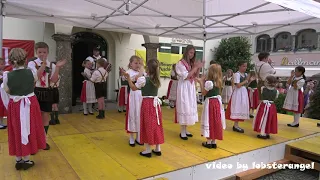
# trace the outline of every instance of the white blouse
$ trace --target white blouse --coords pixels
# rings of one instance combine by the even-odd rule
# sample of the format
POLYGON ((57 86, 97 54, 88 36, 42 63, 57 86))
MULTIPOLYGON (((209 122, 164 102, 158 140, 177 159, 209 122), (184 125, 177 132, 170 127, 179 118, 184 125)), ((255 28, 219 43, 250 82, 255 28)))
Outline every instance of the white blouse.
POLYGON ((145 86, 146 82, 146 78, 143 76, 138 78, 136 84, 135 82, 135 86, 139 89, 140 89, 145 86))
POLYGON ((205 84, 204 89, 207 91, 209 91, 213 89, 214 85, 212 81, 206 81, 205 84))
POLYGON ((90 79, 92 82, 97 83, 101 82, 105 82, 108 76, 108 72, 102 67, 99 67, 98 69, 94 71, 90 79))

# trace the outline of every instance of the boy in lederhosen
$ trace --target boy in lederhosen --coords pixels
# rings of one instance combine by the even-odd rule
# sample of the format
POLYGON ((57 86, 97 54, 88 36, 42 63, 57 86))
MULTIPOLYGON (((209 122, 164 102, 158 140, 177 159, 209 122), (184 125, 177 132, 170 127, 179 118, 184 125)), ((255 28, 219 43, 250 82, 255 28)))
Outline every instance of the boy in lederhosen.
MULTIPOLYGON (((66 63, 66 60, 58 61, 56 65, 52 63, 48 60, 49 46, 44 42, 38 42, 35 46, 36 54, 38 58, 36 60, 28 62, 28 67, 33 70, 37 72, 38 79, 35 84, 34 92, 36 95, 40 106, 43 124, 46 134, 48 133, 49 123, 49 115, 52 111, 53 97, 53 92, 49 84, 54 83, 59 80, 59 71, 62 66, 66 63)), ((47 142, 44 150, 48 150, 51 148, 47 142)))
POLYGON ((57 82, 51 82, 50 87, 52 88, 53 94, 53 100, 52 111, 50 115, 51 117, 51 119, 49 123, 51 125, 61 124, 60 123, 58 116, 59 114, 58 110, 59 96, 59 91, 58 89, 60 81, 60 77, 59 77, 57 82))

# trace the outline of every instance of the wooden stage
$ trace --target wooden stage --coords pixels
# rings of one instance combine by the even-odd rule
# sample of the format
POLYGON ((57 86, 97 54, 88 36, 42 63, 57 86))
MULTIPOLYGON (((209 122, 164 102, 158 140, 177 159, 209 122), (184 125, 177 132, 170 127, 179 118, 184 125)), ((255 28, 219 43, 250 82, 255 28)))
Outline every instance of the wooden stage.
MULTIPOLYGON (((153 156, 151 159, 139 156, 139 152, 143 150, 143 146, 130 147, 128 144, 128 136, 124 130, 125 114, 114 111, 106 111, 106 119, 102 120, 95 119, 95 116, 84 116, 80 113, 60 116, 61 125, 50 126, 48 141, 52 149, 48 151, 41 151, 31 158, 37 163, 34 167, 27 171, 16 171, 14 167, 15 159, 8 155, 7 134, 7 130, 0 130, 0 145, 1 149, 0 154, 0 180, 28 179, 32 180, 49 179, 69 179, 67 180, 80 179, 86 180, 95 179, 108 179, 113 180, 122 179, 126 180, 135 179, 141 179, 176 170, 236 155, 261 148, 285 142, 310 135, 320 134, 320 128, 315 125, 318 121, 302 118, 299 128, 289 128, 286 124, 292 122, 293 116, 279 114, 279 134, 271 136, 271 140, 264 140, 256 138, 256 134, 252 129, 252 121, 248 121, 240 125, 245 131, 244 135, 232 131, 232 122, 227 121, 227 128, 224 132, 224 141, 217 141, 218 149, 206 149, 200 145, 205 139, 200 136, 200 122, 188 129, 195 136, 187 141, 184 141, 179 138, 179 133, 180 129, 179 125, 173 123, 174 113, 173 109, 162 107, 164 122, 165 144, 161 146, 163 155, 160 157, 153 156)), ((199 116, 201 113, 201 108, 199 105, 199 116)))

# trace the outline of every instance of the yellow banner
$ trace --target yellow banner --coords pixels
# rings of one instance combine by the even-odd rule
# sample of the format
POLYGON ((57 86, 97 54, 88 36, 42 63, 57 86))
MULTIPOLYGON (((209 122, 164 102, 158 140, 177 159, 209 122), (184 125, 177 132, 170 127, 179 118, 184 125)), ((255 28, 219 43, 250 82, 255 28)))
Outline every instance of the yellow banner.
MULTIPOLYGON (((158 52, 157 55, 157 57, 160 63, 160 76, 163 77, 170 77, 172 65, 178 62, 182 57, 182 55, 180 54, 176 54, 166 53, 158 52)), ((136 49, 135 54, 144 60, 144 64, 146 64, 146 51, 144 50, 137 50, 136 49)))

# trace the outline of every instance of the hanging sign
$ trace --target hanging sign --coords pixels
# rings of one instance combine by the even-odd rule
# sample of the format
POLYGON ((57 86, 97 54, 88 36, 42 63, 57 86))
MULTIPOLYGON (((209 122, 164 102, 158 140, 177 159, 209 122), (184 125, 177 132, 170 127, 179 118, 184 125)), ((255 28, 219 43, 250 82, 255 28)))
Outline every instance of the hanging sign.
POLYGON ((7 66, 8 64, 8 60, 11 49, 16 48, 20 48, 24 49, 27 53, 27 59, 34 57, 34 50, 35 42, 30 40, 19 40, 3 39, 2 56, 5 60, 7 66))
MULTIPOLYGON (((289 53, 287 54, 274 54, 270 55, 270 59, 273 61, 273 65, 276 66, 320 66, 320 53, 299 53, 293 54, 289 53)), ((253 58, 257 63, 258 59, 257 55, 256 54, 253 58)))

